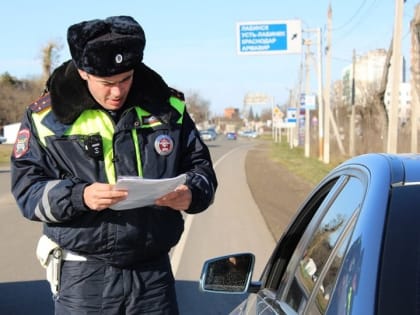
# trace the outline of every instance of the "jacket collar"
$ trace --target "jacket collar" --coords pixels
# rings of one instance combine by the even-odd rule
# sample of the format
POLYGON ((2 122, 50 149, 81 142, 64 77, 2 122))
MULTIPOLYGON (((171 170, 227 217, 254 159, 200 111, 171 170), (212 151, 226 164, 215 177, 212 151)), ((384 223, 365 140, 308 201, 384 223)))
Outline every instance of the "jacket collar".
MULTIPOLYGON (((102 108, 94 99, 91 95, 84 80, 80 76, 73 62, 71 60, 64 63, 53 72, 47 82, 47 89, 50 93, 52 110, 59 121, 65 124, 70 124, 86 109, 102 108)), ((126 109, 135 106, 139 106, 164 122, 176 120, 179 118, 179 114, 169 105, 170 89, 160 75, 142 63, 140 63, 134 70, 133 84, 124 107, 126 109)))

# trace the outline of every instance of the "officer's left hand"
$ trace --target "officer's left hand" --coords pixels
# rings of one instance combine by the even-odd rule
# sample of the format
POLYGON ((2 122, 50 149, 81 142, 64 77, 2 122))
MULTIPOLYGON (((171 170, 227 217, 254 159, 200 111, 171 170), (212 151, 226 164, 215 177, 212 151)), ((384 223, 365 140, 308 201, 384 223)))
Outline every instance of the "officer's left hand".
POLYGON ((179 185, 174 191, 167 194, 156 200, 155 204, 159 206, 164 206, 172 208, 180 211, 188 209, 191 203, 192 199, 192 194, 189 188, 185 185, 179 185))

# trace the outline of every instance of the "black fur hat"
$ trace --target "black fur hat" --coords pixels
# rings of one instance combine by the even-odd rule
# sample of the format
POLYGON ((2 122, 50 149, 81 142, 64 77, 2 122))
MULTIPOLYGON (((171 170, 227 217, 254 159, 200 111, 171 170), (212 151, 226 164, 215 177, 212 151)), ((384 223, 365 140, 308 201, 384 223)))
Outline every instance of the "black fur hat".
POLYGON ((105 77, 110 76, 131 70, 142 61, 145 44, 145 35, 141 26, 131 16, 113 16, 103 20, 97 19, 83 22, 69 26, 67 34, 67 38, 72 58, 77 68, 81 69, 93 75, 105 77))

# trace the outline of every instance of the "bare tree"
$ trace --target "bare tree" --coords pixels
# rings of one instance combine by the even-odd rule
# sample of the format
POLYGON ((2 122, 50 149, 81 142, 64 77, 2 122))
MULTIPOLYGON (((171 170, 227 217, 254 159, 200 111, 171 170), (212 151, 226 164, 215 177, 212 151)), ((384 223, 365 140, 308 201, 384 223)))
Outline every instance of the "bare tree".
POLYGON ((0 126, 20 121, 26 107, 39 97, 42 91, 43 83, 42 81, 34 79, 30 80, 19 80, 7 74, 0 75, 0 126))
POLYGON ((209 109, 209 103, 208 101, 203 99, 197 92, 192 92, 191 94, 186 97, 186 102, 188 110, 190 114, 196 123, 208 122, 210 114, 209 109))
POLYGON ((386 112, 385 107, 378 97, 378 92, 377 88, 375 89, 374 85, 366 85, 368 86, 358 87, 358 94, 359 92, 358 102, 356 109, 358 137, 357 138, 359 143, 355 146, 360 150, 356 154, 361 154, 369 152, 383 152, 386 139, 386 129, 387 125, 385 117, 386 117, 386 112))
POLYGON ((57 41, 50 41, 43 47, 42 52, 42 68, 43 76, 44 80, 47 80, 50 75, 52 71, 55 67, 58 61, 59 57, 59 52, 62 48, 62 44, 61 46, 57 41))

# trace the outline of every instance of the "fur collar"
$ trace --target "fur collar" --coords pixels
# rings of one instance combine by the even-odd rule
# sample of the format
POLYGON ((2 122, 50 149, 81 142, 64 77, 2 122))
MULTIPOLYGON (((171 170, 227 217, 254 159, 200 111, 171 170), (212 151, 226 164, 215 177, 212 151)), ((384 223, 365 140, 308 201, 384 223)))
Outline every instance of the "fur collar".
MULTIPOLYGON (((47 89, 50 93, 52 110, 59 121, 65 124, 70 124, 86 109, 102 108, 91 95, 87 88, 86 83, 80 76, 73 62, 70 60, 63 64, 54 71, 47 82, 47 89)), ((170 89, 160 76, 160 75, 142 63, 139 64, 134 71, 133 84, 124 107, 126 109, 133 106, 140 106, 153 115, 158 117, 163 121, 168 121, 177 118, 172 116, 176 113, 169 104, 170 89)))

